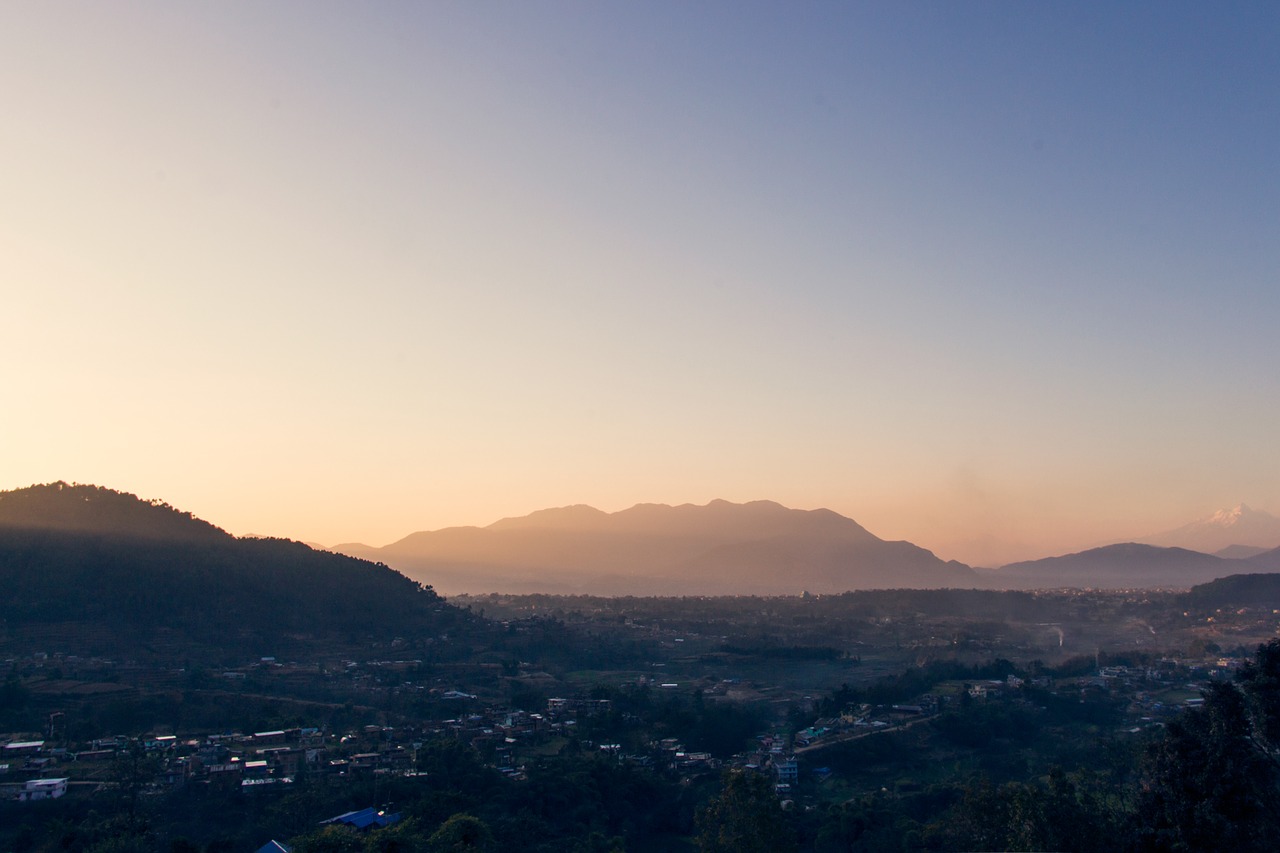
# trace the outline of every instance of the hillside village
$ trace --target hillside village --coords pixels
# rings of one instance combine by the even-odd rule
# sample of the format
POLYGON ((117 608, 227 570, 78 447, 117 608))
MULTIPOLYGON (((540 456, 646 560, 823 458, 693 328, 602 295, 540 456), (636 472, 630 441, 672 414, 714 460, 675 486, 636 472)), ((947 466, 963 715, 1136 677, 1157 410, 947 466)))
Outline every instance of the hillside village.
MULTIPOLYGON (((777 596, 612 597, 492 594, 446 598, 384 566, 279 540, 237 539, 164 505, 101 489, 53 484, 6 501, 0 510, 30 514, 69 505, 65 529, 0 526, 0 578, 14 594, 0 602, 0 844, 22 852, 108 853, 108 849, 224 852, 295 847, 314 853, 338 837, 351 853, 402 843, 449 850, 447 837, 485 838, 490 850, 708 850, 708 820, 767 819, 781 846, 826 852, 875 826, 884 850, 1007 847, 1027 823, 1022 811, 975 823, 974 815, 1074 794, 1033 821, 1042 847, 1098 850, 1103 827, 1125 827, 1136 839, 1165 821, 1141 793, 1189 771, 1153 763, 1163 743, 1200 719, 1219 718, 1253 678, 1280 629, 1280 575, 1239 574, 1189 588, 887 589, 777 596), (753 804, 733 818, 740 795, 753 804), (1004 834, 983 841, 984 825, 1004 834)), ((1271 777, 1250 758, 1239 784, 1251 790, 1271 777)), ((1221 730, 1239 731, 1250 710, 1221 730)))
MULTIPOLYGON (((1226 677, 1243 665, 1241 657, 1213 656, 1193 659, 1162 657, 1142 666, 1104 665, 1077 676, 1020 675, 938 683, 929 691, 889 704, 850 703, 831 716, 793 718, 794 728, 778 717, 751 738, 752 747, 725 756, 690 748, 678 737, 629 738, 628 744, 599 742, 583 735, 606 727, 591 724, 618 717, 612 700, 592 693, 549 697, 536 708, 495 704, 439 676, 425 684, 405 677, 423 664, 419 660, 342 661, 343 677, 353 698, 423 694, 451 712, 449 717, 336 729, 318 719, 308 724, 258 732, 185 730, 163 727, 137 737, 121 734, 79 741, 69 736, 64 712, 51 711, 45 732, 0 732, 0 797, 27 803, 66 796, 86 796, 119 784, 120 759, 137 753, 148 758, 154 770, 145 788, 152 796, 187 785, 238 788, 250 795, 293 784, 302 774, 352 782, 391 775, 412 779, 422 771, 416 756, 426 742, 445 740, 472 746, 488 765, 516 783, 525 778, 526 764, 550 753, 595 751, 616 761, 683 777, 737 768, 766 773, 775 780, 780 796, 816 795, 816 786, 835 775, 821 763, 824 752, 847 742, 919 726, 964 703, 995 703, 1034 708, 1043 697, 1121 707, 1112 735, 1135 734, 1203 701, 1199 695, 1210 679, 1226 677)), ((101 674, 117 667, 110 661, 40 654, 3 661, 6 670, 26 673, 24 688, 43 695, 56 688, 86 695, 110 695, 112 683, 125 694, 145 683, 153 691, 181 684, 186 673, 131 671, 132 687, 115 682, 78 682, 65 676, 81 668, 101 674)), ((707 677, 689 682, 661 682, 644 678, 612 686, 623 692, 642 690, 700 702, 734 702, 746 696, 766 697, 773 708, 821 707, 809 695, 763 683, 707 677)), ((268 657, 211 675, 232 690, 250 683, 255 690, 299 682, 300 673, 314 673, 317 665, 283 662, 268 657)), ((651 722, 631 713, 617 731, 652 734, 651 722)))

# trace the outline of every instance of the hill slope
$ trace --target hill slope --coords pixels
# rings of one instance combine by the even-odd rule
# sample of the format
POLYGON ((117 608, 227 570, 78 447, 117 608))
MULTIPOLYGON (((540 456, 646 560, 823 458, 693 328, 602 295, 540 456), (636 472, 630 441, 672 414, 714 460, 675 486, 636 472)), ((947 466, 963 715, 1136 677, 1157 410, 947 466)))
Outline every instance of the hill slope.
POLYGON ((585 592, 603 594, 795 594, 803 590, 826 593, 873 588, 974 587, 977 575, 961 563, 947 563, 912 543, 882 541, 850 519, 824 509, 809 511, 790 509, 766 500, 742 504, 714 501, 704 506, 643 504, 612 514, 581 506, 540 511, 524 517, 504 519, 485 528, 463 527, 415 533, 381 549, 350 545, 336 546, 335 550, 384 561, 413 577, 427 579, 447 593, 516 592, 585 592))
POLYGON ((1196 586, 1179 598, 1180 606, 1193 606, 1205 609, 1224 607, 1243 607, 1260 608, 1265 610, 1280 608, 1280 573, 1233 574, 1208 583, 1196 586))
POLYGON ((1088 587, 1094 588, 1182 587, 1205 583, 1240 570, 1242 561, 1230 560, 1180 548, 1164 548, 1134 543, 1124 543, 1089 550, 1078 553, 1010 564, 992 572, 990 576, 998 585, 1010 588, 1088 587))
POLYGON ((1275 548, 1247 558, 1241 562, 1249 566, 1252 570, 1260 572, 1280 572, 1280 547, 1275 548))
POLYGON ((287 636, 353 641, 434 631, 464 618, 430 590, 387 567, 277 539, 238 539, 203 521, 164 505, 100 487, 56 484, 0 493, 0 587, 7 592, 0 600, 5 639, 38 629, 67 650, 94 652, 88 646, 149 639, 170 648, 217 650, 277 648, 287 636))
POLYGON ((159 501, 144 501, 132 495, 97 486, 58 482, 0 493, 0 529, 29 529, 54 530, 86 534, 125 535, 142 539, 223 542, 233 538, 225 531, 159 501))

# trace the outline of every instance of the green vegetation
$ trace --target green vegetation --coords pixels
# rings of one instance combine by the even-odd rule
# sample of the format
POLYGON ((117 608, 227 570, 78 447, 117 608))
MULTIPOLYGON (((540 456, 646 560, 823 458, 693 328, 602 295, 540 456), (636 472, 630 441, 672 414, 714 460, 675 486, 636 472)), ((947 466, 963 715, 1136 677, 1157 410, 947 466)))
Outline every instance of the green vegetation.
MULTIPOLYGON (((656 766, 634 766, 573 741, 528 761, 521 779, 506 778, 480 751, 453 738, 427 740, 415 750, 412 776, 343 778, 304 774, 280 794, 191 785, 161 795, 155 785, 163 770, 157 756, 136 744, 116 755, 103 794, 32 805, 0 804, 0 848, 16 851, 231 850, 274 837, 290 840, 299 851, 567 850, 598 851, 696 848, 703 851, 796 850, 1163 850, 1268 850, 1280 829, 1280 785, 1275 734, 1280 728, 1280 640, 1260 647, 1236 680, 1211 682, 1202 705, 1171 717, 1163 728, 1124 743, 1100 741, 1092 720, 1115 713, 1114 704, 1098 696, 1106 714, 1035 703, 1046 695, 1030 692, 1024 701, 957 700, 947 711, 913 724, 861 736, 803 757, 804 779, 791 797, 816 804, 804 808, 780 802, 769 775, 745 769, 687 776, 656 766), (371 802, 393 803, 403 820, 365 834, 317 822, 371 802), (865 779, 861 791, 844 786, 841 798, 823 797, 826 783, 812 780, 818 759, 834 778, 865 779)), ((611 707, 602 718, 585 717, 583 732, 680 737, 693 744, 700 730, 729 729, 741 710, 710 707, 706 700, 632 690, 596 696, 611 707)))
POLYGON ((147 657, 183 662, 202 660, 216 665, 256 652, 274 654, 313 648, 314 642, 357 644, 368 638, 432 635, 465 630, 468 616, 445 604, 434 592, 383 566, 277 539, 238 539, 170 507, 97 487, 57 484, 0 494, 0 608, 5 634, 12 643, 31 642, 38 638, 80 655, 147 657))
POLYGON ((0 499, 0 536, 0 580, 16 593, 0 601, 0 729, 17 747, 0 782, 0 853, 251 851, 273 838, 307 851, 635 851, 1168 850, 1270 850, 1280 833, 1280 647, 1275 614, 1243 596, 1259 595, 1255 582, 1173 593, 887 591, 806 598, 621 599, 488 596, 451 604, 385 567, 276 540, 238 540, 174 510, 108 491, 62 485, 28 495, 42 510, 71 500, 60 526, 37 528, 12 492, 0 499), (73 784, 61 799, 18 803, 24 782, 66 776, 73 784), (320 822, 371 806, 400 820, 362 831, 320 822))
POLYGON ((787 822, 767 779, 759 774, 736 771, 725 774, 720 792, 698 813, 697 821, 699 850, 703 853, 789 853, 797 848, 796 832, 787 822))

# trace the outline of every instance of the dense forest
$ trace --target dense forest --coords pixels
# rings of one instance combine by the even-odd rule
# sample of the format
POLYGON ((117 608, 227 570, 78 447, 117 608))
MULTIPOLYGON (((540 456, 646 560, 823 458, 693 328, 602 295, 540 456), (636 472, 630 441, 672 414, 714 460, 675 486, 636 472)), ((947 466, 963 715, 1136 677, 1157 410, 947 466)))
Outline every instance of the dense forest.
POLYGON ((174 508, 103 488, 59 483, 0 494, 0 584, 7 592, 0 602, 0 619, 11 638, 19 639, 27 628, 38 626, 41 637, 56 633, 61 646, 85 654, 122 654, 220 662, 226 658, 301 642, 430 635, 462 630, 470 619, 429 589, 384 566, 278 539, 237 538, 174 508))

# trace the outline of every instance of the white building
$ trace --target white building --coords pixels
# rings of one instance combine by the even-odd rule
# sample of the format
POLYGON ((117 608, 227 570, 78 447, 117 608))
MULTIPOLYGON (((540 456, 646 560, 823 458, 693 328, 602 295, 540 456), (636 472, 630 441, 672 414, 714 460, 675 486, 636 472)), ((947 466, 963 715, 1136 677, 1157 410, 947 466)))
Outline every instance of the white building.
POLYGON ((35 779, 25 782, 22 789, 18 795, 18 800, 23 802, 62 797, 67 791, 68 778, 40 779, 35 779))

